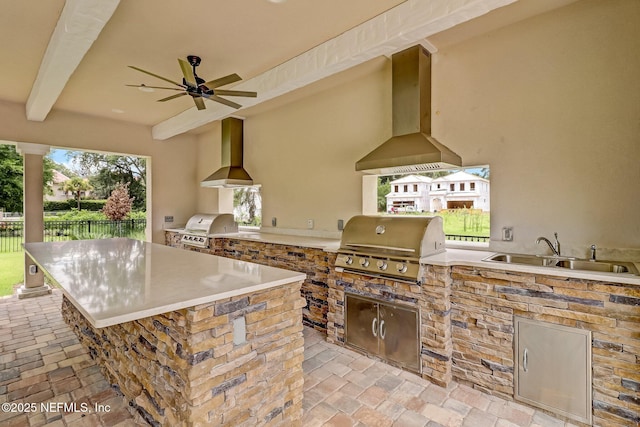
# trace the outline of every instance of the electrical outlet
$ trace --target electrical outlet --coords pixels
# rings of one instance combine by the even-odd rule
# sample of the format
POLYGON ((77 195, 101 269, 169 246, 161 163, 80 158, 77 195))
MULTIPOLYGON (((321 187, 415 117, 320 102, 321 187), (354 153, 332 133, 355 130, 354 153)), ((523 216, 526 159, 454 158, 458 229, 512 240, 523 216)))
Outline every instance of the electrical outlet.
POLYGON ((312 219, 308 219, 307 222, 307 228, 309 229, 313 229, 314 227, 314 220, 312 219))
POLYGON ((174 221, 174 217, 172 216, 164 216, 164 222, 167 223, 172 223, 174 221))
POLYGON ((513 241, 513 227, 503 227, 502 230, 502 240, 505 241, 513 241))
POLYGON ((271 225, 274 227, 278 226, 277 225, 277 219, 276 217, 272 217, 271 221, 271 225))
POLYGON ((337 223, 337 226, 338 230, 342 231, 344 228, 344 221, 341 219, 339 219, 337 223))

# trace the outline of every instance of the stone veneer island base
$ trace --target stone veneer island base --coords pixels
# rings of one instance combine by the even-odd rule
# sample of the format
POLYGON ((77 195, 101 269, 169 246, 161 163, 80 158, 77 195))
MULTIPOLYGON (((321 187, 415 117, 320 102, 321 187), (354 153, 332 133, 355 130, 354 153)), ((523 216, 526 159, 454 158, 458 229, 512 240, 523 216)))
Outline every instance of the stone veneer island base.
POLYGON ((136 413, 151 425, 182 426, 223 426, 300 425, 302 416, 304 342, 301 310, 305 303, 298 283, 170 312, 103 328, 94 328, 65 296, 63 300, 63 316, 100 366, 103 373, 129 400, 136 413), (246 320, 246 340, 241 343, 234 342, 234 322, 242 318, 246 320))
POLYGON ((128 239, 104 239, 100 240, 25 244, 25 251, 35 262, 63 291, 63 316, 96 361, 107 379, 128 398, 133 415, 153 426, 300 426, 302 418, 304 340, 303 336, 302 309, 306 303, 299 291, 305 276, 295 272, 128 239))

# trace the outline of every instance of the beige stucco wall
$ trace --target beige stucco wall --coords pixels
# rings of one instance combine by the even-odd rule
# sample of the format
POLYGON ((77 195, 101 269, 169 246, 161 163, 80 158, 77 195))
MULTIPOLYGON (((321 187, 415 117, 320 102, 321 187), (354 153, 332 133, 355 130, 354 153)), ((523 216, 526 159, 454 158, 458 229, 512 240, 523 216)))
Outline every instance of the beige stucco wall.
MULTIPOLYGON (((568 6, 440 49, 433 59, 433 135, 462 156, 465 165, 491 165, 492 248, 545 253, 545 248, 534 245, 537 236, 558 232, 565 251, 585 254, 592 242, 602 247, 640 248, 640 197, 636 197, 640 176, 640 133, 637 126, 640 115, 640 79, 636 78, 640 63, 640 2, 633 0, 582 0, 568 6), (514 243, 498 242, 502 226, 514 226, 514 243)), ((355 77, 334 76, 335 85, 320 82, 321 89, 305 97, 294 97, 288 104, 281 99, 270 109, 264 105, 257 112, 245 111, 245 165, 257 183, 263 184, 263 221, 268 227, 275 216, 280 229, 306 230, 306 219, 315 219, 315 231, 335 232, 337 219, 346 219, 362 211, 362 180, 353 163, 390 136, 390 61, 381 67, 362 66, 366 73, 347 71, 355 77)), ((200 139, 201 155, 213 162, 217 148, 210 145, 220 131, 213 129, 207 139, 200 139)), ((209 164, 197 174, 204 177, 214 169, 209 164)))
POLYGON ((434 69, 434 134, 461 154, 467 164, 491 164, 492 239, 499 239, 502 226, 514 226, 514 243, 493 246, 546 252, 544 248, 536 248, 535 238, 542 235, 549 237, 557 230, 565 248, 573 248, 580 255, 586 255, 590 244, 606 247, 640 248, 640 199, 637 195, 640 181, 640 80, 637 73, 640 68, 640 2, 633 0, 584 0, 442 50, 436 57, 434 69))
POLYGON ((91 150, 146 156, 150 157, 149 178, 152 183, 150 190, 152 203, 148 208, 151 215, 151 232, 153 242, 164 243, 163 222, 164 215, 173 215, 176 223, 185 223, 196 207, 196 193, 191 190, 197 184, 195 162, 197 145, 194 135, 177 136, 168 141, 153 141, 149 127, 128 124, 120 121, 110 120, 58 111, 52 111, 44 122, 31 122, 26 119, 23 105, 4 102, 0 102, 0 140, 44 144, 54 147, 91 150))

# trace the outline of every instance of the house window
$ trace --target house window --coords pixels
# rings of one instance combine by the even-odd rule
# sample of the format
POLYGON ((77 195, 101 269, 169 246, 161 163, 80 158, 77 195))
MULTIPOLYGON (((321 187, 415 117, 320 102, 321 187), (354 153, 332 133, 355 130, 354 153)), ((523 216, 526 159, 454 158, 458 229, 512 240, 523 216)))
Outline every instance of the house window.
POLYGON ((455 242, 455 245, 488 245, 490 230, 490 194, 489 167, 479 166, 456 170, 451 170, 417 173, 412 178, 405 175, 389 175, 377 177, 378 189, 377 193, 369 192, 363 184, 363 197, 369 206, 375 205, 369 197, 377 195, 377 212, 381 214, 394 215, 414 215, 441 216, 447 241, 455 242), (398 188, 403 188, 405 193, 399 199, 398 188), (466 193, 471 190, 477 191, 473 193, 466 193), (420 187, 420 182, 424 182, 424 186, 420 187), (460 198, 465 193, 464 201, 460 198), (446 188, 451 191, 443 192, 446 188))
POLYGON ((233 194, 234 214, 235 221, 241 226, 258 227, 262 226, 261 217, 261 198, 260 185, 255 186, 245 187, 235 189, 233 194))
POLYGON ((394 191, 396 194, 399 190, 399 187, 400 186, 396 185, 394 187, 394 191))

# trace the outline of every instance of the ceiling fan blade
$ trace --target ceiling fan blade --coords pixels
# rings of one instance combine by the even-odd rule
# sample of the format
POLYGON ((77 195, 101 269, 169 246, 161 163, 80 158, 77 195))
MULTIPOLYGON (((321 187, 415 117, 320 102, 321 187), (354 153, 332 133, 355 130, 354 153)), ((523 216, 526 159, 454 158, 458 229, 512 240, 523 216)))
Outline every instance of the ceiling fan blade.
POLYGON ((194 102, 198 110, 201 110, 206 109, 205 102, 204 104, 204 99, 201 97, 193 97, 194 102))
POLYGON ((242 80, 242 78, 236 74, 235 73, 207 82, 203 84, 210 89, 214 89, 218 87, 242 80))
POLYGON ((183 96, 187 94, 186 92, 183 92, 181 93, 166 97, 166 98, 159 99, 158 102, 163 102, 177 98, 183 96))
POLYGON ((176 85, 180 87, 184 88, 184 85, 182 84, 169 79, 153 73, 134 66, 128 66, 128 67, 141 72, 152 76, 168 82, 176 85))
POLYGON ((191 64, 186 61, 182 59, 178 58, 179 63, 186 82, 190 87, 197 88, 198 86, 191 64))
POLYGON ((241 105, 223 98, 219 97, 215 95, 205 95, 208 99, 212 100, 231 107, 237 109, 241 108, 243 106, 241 105))
POLYGON ((229 90, 218 89, 214 90, 215 95, 230 96, 253 97, 257 97, 257 93, 256 92, 248 91, 241 91, 229 90))
POLYGON ((177 88, 167 87, 151 86, 143 84, 134 85, 130 84, 128 84, 124 86, 132 87, 143 88, 162 89, 173 90, 178 91, 182 91, 185 89, 183 88, 181 89, 177 88))

